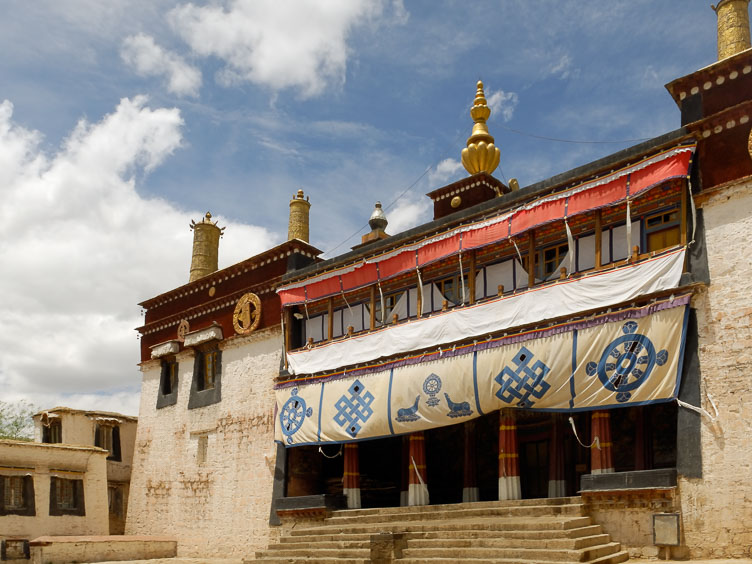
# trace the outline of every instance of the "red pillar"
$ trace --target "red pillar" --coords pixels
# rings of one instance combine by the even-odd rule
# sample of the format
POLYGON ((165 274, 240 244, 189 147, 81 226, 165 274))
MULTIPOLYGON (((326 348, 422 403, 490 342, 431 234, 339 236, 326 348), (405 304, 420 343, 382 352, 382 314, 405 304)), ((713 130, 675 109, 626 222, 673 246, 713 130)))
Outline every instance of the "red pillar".
POLYGON ((352 509, 361 507, 360 483, 358 446, 357 443, 350 443, 344 445, 344 463, 343 492, 347 499, 348 508, 352 509))
POLYGON ((464 423, 464 465, 463 488, 463 502, 472 502, 479 501, 479 490, 477 484, 476 442, 475 441, 475 421, 468 421, 464 423))
POLYGON ((408 505, 412 506, 419 505, 430 505, 427 483, 425 445, 425 441, 424 432, 420 431, 409 435, 409 478, 408 505))
POLYGON ((597 436, 599 438, 600 450, 595 443, 591 448, 591 474, 610 473, 614 473, 612 450, 611 434, 610 415, 610 411, 604 410, 602 411, 594 411, 592 414, 591 437, 593 442, 597 436))
POLYGON ((519 460, 516 423, 512 410, 500 410, 499 443, 499 500, 521 499, 519 460))
POLYGON ((564 449, 564 430, 562 418, 559 414, 553 414, 551 431, 549 445, 549 473, 548 496, 550 498, 565 497, 566 491, 564 449))

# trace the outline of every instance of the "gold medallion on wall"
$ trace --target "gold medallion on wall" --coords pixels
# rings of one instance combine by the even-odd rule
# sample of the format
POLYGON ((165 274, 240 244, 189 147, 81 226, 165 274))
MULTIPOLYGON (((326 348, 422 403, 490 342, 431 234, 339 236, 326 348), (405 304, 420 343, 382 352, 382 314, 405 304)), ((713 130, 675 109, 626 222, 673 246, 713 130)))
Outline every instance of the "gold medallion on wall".
POLYGON ((243 295, 237 302, 233 315, 233 326, 237 334, 246 334, 250 333, 257 328, 260 323, 261 317, 261 303, 259 297, 255 294, 250 292, 243 295))
POLYGON ((179 322, 177 330, 177 340, 180 342, 184 342, 185 336, 190 330, 189 322, 185 318, 179 322))

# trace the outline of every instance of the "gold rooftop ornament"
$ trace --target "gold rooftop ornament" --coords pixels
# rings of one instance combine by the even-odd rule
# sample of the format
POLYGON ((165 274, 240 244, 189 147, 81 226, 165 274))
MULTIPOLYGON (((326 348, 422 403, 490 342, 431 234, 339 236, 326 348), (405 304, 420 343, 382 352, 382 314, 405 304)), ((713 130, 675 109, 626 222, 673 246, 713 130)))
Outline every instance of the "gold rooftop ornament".
POLYGON ((717 16, 717 29, 718 61, 750 48, 750 25, 748 13, 749 0, 720 0, 717 5, 711 5, 717 16))
POLYGON ((308 198, 304 196, 304 192, 301 188, 289 203, 290 209, 288 231, 288 240, 297 239, 307 243, 309 242, 309 213, 311 205, 308 198))
POLYGON ((461 158, 463 166, 471 175, 483 172, 490 174, 497 168, 500 160, 500 151, 494 144, 494 138, 489 134, 486 122, 491 112, 486 100, 484 93, 482 81, 478 81, 476 94, 470 114, 475 122, 470 136, 467 141, 467 148, 462 150, 461 158))
POLYGON ((218 227, 216 222, 211 221, 211 213, 207 212, 204 218, 199 222, 191 221, 190 227, 194 232, 193 249, 189 283, 214 272, 218 269, 218 254, 219 240, 222 235, 225 228, 218 227))

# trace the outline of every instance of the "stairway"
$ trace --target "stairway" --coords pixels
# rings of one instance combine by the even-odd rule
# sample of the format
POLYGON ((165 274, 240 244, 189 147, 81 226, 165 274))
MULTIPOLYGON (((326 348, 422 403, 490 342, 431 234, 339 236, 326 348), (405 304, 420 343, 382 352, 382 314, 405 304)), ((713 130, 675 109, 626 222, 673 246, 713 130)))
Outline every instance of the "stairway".
POLYGON ((474 564, 499 563, 572 563, 613 564, 626 561, 629 555, 585 514, 581 497, 487 502, 441 505, 336 511, 318 523, 308 523, 284 530, 279 542, 256 554, 255 562, 283 564, 304 563, 360 564, 375 561, 387 563, 392 552, 395 562, 410 564, 426 563, 435 564, 466 562, 474 564), (392 547, 386 558, 371 549, 381 542, 392 547))

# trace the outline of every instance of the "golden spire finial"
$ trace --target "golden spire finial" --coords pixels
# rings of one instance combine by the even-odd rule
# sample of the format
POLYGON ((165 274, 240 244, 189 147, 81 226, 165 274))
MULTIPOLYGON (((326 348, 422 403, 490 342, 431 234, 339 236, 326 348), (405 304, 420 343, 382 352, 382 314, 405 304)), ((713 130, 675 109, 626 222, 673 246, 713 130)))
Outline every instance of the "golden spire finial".
POLYGON ((748 5, 750 0, 720 0, 717 5, 711 5, 717 16, 717 33, 718 61, 750 48, 750 23, 748 13, 748 5))
POLYGON ((472 132, 467 141, 467 148, 462 150, 462 164, 470 174, 476 174, 480 172, 492 173, 499 164, 500 156, 500 151, 494 144, 494 138, 489 134, 486 122, 490 115, 491 111, 487 104, 482 81, 478 81, 476 94, 470 114, 474 121, 472 132))

